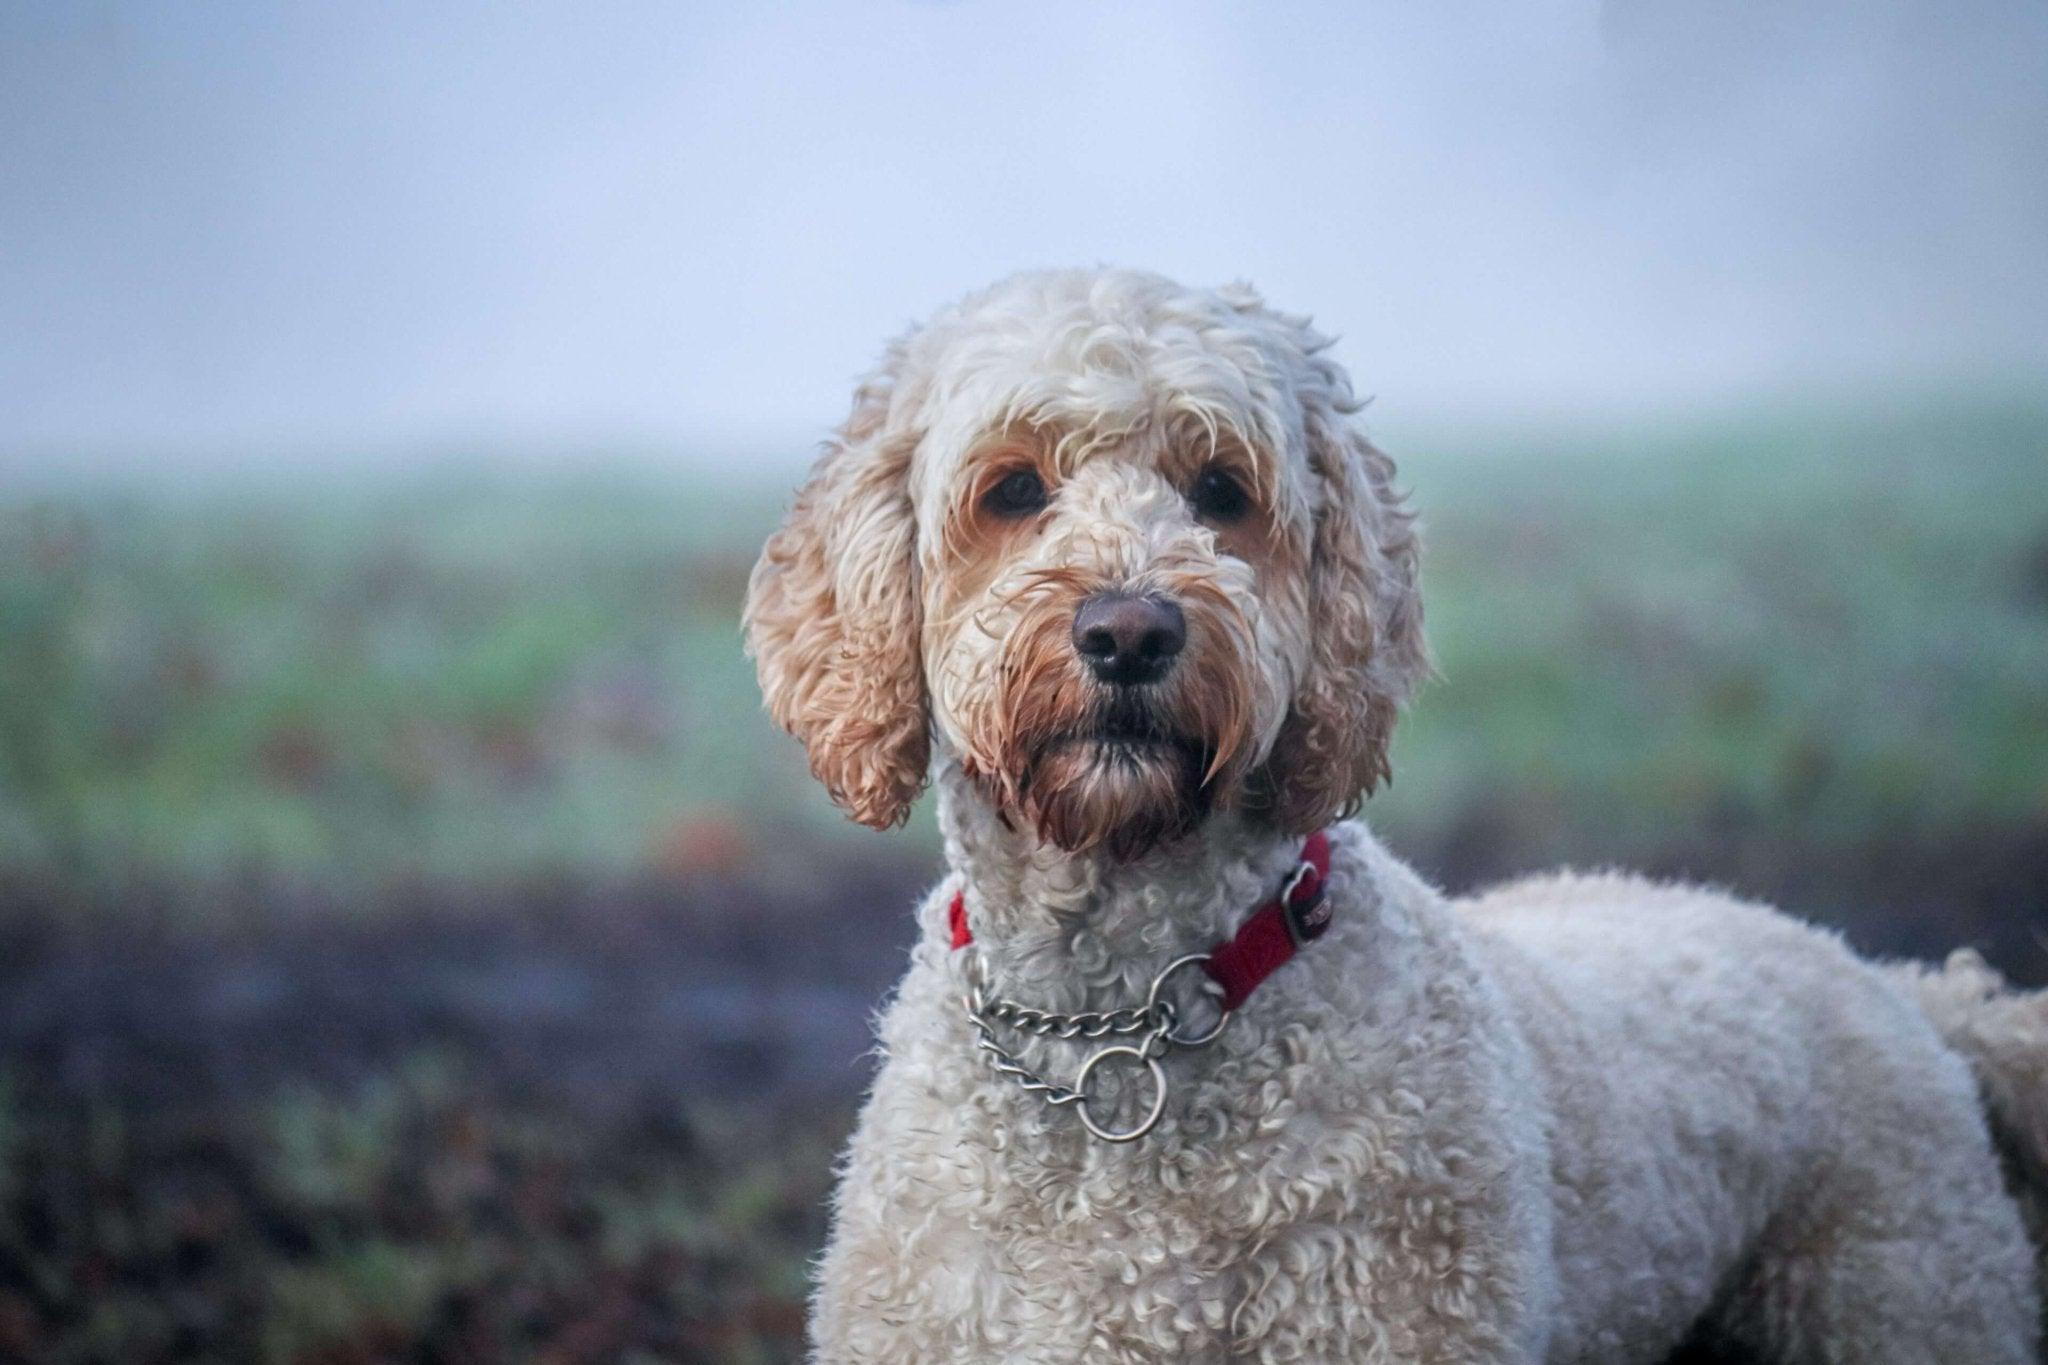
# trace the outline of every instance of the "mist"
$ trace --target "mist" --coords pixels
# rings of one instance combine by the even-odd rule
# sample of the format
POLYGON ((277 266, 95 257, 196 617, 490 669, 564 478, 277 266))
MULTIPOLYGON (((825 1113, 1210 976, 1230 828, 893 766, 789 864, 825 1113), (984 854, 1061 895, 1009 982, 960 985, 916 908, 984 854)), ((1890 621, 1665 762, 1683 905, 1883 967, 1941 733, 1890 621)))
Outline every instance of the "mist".
POLYGON ((31 473, 430 461, 458 451, 602 459, 627 449, 709 470, 785 477, 843 412, 849 387, 890 335, 949 298, 1021 267, 1100 262, 1148 266, 1195 283, 1250 278, 1279 306, 1316 314, 1384 422, 1637 412, 1772 394, 2027 380, 2048 358, 2048 10, 2022 0, 1467 5, 851 4, 772 6, 14 6, 0 12, 0 465, 31 473))

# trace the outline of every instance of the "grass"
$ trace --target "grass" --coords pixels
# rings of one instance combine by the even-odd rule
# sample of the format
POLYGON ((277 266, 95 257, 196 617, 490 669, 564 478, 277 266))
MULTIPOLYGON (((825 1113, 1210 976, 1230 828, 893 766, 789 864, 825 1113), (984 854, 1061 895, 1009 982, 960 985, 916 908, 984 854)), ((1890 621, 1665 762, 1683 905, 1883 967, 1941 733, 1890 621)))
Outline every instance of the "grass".
MULTIPOLYGON (((805 805, 789 756, 769 741, 737 637, 744 554, 687 488, 592 485, 416 486, 279 502, 171 502, 112 496, 10 508, 0 515, 0 575, 10 627, 0 645, 0 865, 84 881, 142 874, 203 881, 258 872, 324 878, 476 880, 551 870, 614 871, 660 858, 664 841, 699 808, 731 809, 741 788, 750 812, 774 814, 805 805)), ((755 509, 719 509, 761 526, 773 513, 765 498, 755 509)))
POLYGON ((1415 709, 1396 746, 1397 792, 1380 806, 1380 820, 1396 831, 1421 831, 1457 809, 1496 799, 1560 808, 1619 858, 1686 824, 1776 822, 1820 843, 1907 831, 1927 836, 2048 821, 2048 505, 2038 491, 2048 466, 2048 408, 1983 404, 1864 413, 1782 414, 1575 445, 1472 449, 1407 462, 1431 531, 1424 588, 1443 677, 1415 709))
MULTIPOLYGON (((0 507, 0 868, 79 884, 276 877, 345 886, 621 874, 791 824, 828 838, 840 831, 791 746, 764 721, 736 625, 747 566, 779 500, 624 474, 579 479, 451 478, 290 494, 82 495, 0 507)), ((1421 840, 1473 809, 1565 810, 1617 858, 1676 826, 1733 821, 1795 821, 1804 838, 1841 841, 1907 826, 1921 834, 2048 820, 2048 606, 2048 405, 1979 399, 1874 410, 1793 410, 1615 433, 1418 440, 1402 464, 1428 528, 1425 594, 1443 679, 1425 692, 1398 740, 1396 789, 1373 806, 1389 831, 1421 840)))

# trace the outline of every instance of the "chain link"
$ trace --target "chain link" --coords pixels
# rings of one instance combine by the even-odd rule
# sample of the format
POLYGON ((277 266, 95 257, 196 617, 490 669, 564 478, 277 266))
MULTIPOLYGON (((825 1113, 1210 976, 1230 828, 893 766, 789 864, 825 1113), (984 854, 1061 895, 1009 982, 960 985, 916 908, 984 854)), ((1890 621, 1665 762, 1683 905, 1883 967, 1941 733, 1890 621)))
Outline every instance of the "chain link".
POLYGON ((1221 1010, 1217 1021, 1207 1032, 1190 1037, 1177 1033, 1178 1010, 1163 994, 1166 981, 1178 970, 1207 961, 1208 954, 1189 954, 1170 963, 1153 979, 1144 1005, 1068 1013, 1046 1010, 986 994, 987 968, 977 950, 969 960, 969 984, 962 1005, 977 1034, 976 1047, 987 1055, 994 1074, 1015 1081, 1024 1092, 1041 1095, 1049 1106, 1073 1106, 1082 1126, 1096 1138, 1117 1144, 1144 1137, 1159 1122, 1167 1097, 1167 1081, 1161 1061, 1174 1047, 1193 1049, 1207 1046, 1219 1036, 1231 1018, 1231 1010, 1221 1010), (1155 1092, 1145 1117, 1130 1128, 1116 1129, 1099 1126, 1088 1111, 1089 1083, 1099 1066, 1121 1057, 1148 1071, 1155 1092), (1060 1084, 1029 1068, 998 1038, 998 1025, 1031 1035, 1070 1041, 1087 1041, 1145 1033, 1149 1035, 1137 1047, 1117 1042, 1097 1049, 1084 1061, 1072 1086, 1060 1084))

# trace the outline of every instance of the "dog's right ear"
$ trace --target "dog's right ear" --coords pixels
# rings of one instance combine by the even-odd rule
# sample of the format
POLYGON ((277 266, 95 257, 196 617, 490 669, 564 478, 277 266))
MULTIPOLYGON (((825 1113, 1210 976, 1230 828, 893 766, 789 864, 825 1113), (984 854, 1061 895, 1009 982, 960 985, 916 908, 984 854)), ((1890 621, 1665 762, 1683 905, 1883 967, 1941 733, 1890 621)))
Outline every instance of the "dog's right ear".
POLYGON ((855 821, 881 830, 902 822, 927 779, 929 751, 928 708, 920 654, 920 609, 914 585, 915 522, 907 482, 916 433, 891 430, 888 417, 894 375, 887 368, 858 391, 851 417, 820 457, 784 523, 768 540, 750 578, 743 626, 770 715, 806 746, 812 772, 855 821))

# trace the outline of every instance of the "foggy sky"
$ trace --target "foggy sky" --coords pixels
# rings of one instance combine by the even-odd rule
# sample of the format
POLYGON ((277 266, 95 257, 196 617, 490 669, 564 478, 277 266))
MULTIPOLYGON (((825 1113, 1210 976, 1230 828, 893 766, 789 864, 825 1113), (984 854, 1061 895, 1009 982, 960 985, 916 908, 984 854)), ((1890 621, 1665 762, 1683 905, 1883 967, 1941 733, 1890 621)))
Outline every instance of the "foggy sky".
POLYGON ((885 338, 945 299, 1020 267, 1105 261, 1149 266, 1197 283, 1249 277, 1278 305, 1315 313, 1384 415, 1634 410, 1818 384, 1895 384, 2048 371, 2048 7, 2031 0, 1460 4, 837 3, 800 4, 17 5, 0 10, 0 466, 51 468, 143 459, 264 460, 296 448, 404 459, 425 448, 644 446, 702 460, 803 460, 885 338))

